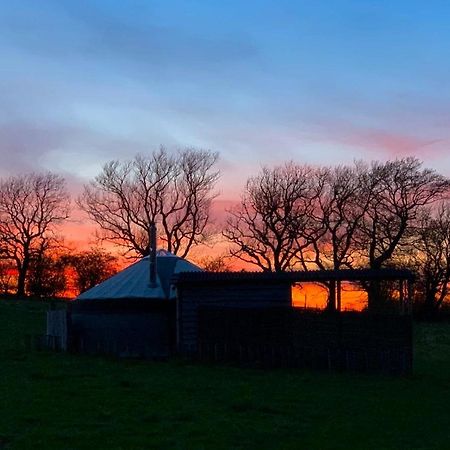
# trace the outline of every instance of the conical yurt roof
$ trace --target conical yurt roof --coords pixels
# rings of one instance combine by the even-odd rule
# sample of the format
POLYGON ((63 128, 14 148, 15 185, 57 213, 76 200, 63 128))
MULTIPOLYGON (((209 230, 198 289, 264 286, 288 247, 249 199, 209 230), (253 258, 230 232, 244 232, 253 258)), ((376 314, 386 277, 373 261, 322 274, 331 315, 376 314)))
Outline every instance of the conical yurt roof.
POLYGON ((163 250, 158 250, 156 258, 156 271, 157 273, 155 286, 150 285, 149 269, 150 261, 149 255, 145 257, 116 274, 103 282, 79 295, 76 300, 113 299, 168 299, 175 298, 175 290, 171 283, 172 276, 181 272, 185 272, 202 271, 199 267, 190 262, 171 253, 163 250))

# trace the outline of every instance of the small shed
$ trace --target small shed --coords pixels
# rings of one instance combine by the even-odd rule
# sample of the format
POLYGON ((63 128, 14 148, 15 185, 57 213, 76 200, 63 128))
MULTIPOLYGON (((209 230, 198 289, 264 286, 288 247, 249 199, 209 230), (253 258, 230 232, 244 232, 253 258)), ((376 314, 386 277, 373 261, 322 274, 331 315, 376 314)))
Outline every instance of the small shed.
POLYGON ((133 357, 154 358, 165 358, 173 352, 176 339, 175 315, 176 311, 176 289, 173 283, 174 275, 184 272, 200 271, 200 268, 188 261, 163 250, 158 250, 155 259, 155 278, 151 277, 152 261, 148 255, 102 283, 83 293, 70 305, 71 331, 71 347, 76 351, 87 353, 99 353, 133 357))
POLYGON ((358 270, 328 270, 274 273, 269 272, 201 273, 182 273, 175 277, 177 288, 178 351, 183 355, 207 361, 217 361, 256 365, 264 367, 301 367, 388 373, 405 375, 412 372, 413 347, 412 342, 411 293, 414 276, 409 270, 382 269, 376 270, 362 269, 358 270), (341 283, 347 281, 377 284, 388 281, 392 283, 396 294, 392 298, 397 309, 376 308, 369 304, 365 311, 357 312, 341 311, 341 283), (318 311, 293 307, 291 300, 291 285, 296 282, 335 283, 334 308, 318 311))

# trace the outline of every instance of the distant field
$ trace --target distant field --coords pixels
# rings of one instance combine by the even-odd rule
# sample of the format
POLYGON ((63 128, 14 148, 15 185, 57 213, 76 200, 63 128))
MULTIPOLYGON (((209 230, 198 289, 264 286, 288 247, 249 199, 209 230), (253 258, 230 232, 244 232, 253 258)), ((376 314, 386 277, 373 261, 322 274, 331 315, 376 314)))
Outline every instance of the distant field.
POLYGON ((2 300, 0 304, 0 449, 60 450, 83 449, 133 450, 140 449, 450 449, 450 324, 416 325, 415 375, 408 379, 291 370, 276 370, 268 371, 188 364, 182 361, 163 363, 128 361, 31 351, 25 348, 25 335, 42 333, 45 328, 45 303, 2 300))

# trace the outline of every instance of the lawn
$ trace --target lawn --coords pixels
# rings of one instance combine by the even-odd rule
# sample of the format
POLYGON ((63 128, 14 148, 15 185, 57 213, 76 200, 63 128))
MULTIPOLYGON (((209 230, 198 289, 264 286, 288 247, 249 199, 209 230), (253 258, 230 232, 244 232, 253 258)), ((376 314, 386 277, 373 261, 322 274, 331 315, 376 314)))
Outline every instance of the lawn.
POLYGON ((416 325, 415 330, 415 374, 409 378, 327 373, 295 370, 262 370, 192 364, 177 360, 164 363, 118 360, 33 351, 26 348, 25 335, 44 332, 46 303, 2 300, 0 304, 0 449, 109 449, 282 449, 450 449, 450 324, 416 325))

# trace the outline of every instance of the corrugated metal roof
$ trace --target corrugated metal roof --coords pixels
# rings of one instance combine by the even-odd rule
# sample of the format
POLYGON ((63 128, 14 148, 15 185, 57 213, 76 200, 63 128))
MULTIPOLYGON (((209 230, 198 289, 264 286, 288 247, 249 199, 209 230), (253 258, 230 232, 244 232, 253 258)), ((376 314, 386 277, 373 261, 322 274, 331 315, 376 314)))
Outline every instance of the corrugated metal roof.
POLYGON ((189 272, 202 271, 199 267, 184 259, 165 251, 157 251, 157 279, 156 286, 150 286, 149 271, 149 256, 145 257, 103 282, 79 295, 77 300, 138 298, 161 299, 175 298, 175 291, 171 281, 174 275, 184 272, 189 272))

